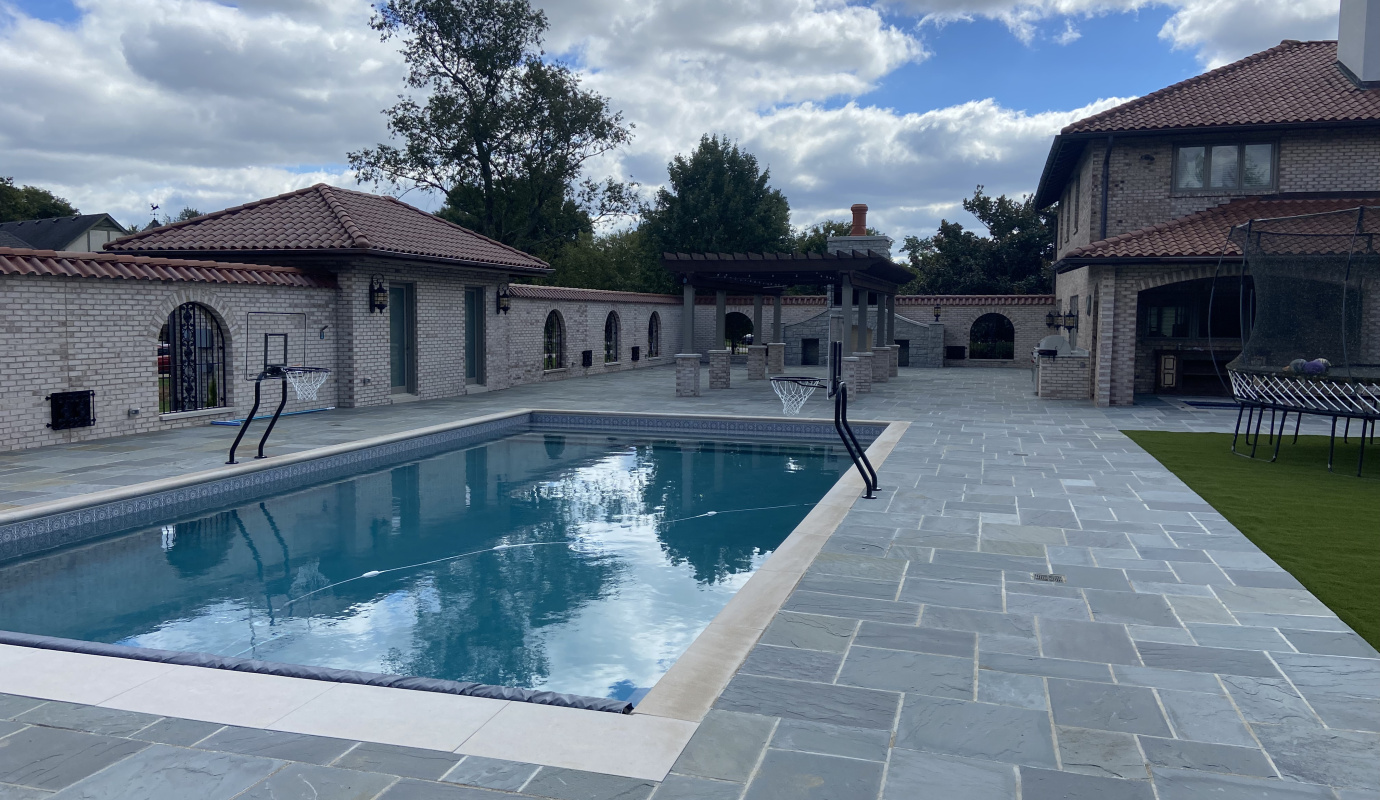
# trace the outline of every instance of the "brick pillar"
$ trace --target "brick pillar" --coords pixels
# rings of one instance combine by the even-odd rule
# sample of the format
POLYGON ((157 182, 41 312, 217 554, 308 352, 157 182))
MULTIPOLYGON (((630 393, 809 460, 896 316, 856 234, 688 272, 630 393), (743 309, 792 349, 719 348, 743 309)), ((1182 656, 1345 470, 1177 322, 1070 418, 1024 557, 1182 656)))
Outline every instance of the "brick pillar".
POLYGON ((858 385, 859 381, 860 359, 855 356, 846 356, 842 358, 841 377, 842 381, 849 387, 849 391, 855 395, 859 393, 858 385))
POLYGON ((784 361, 785 343, 776 342, 767 344, 767 362, 766 367, 768 375, 779 375, 784 373, 784 361))
POLYGON ((857 394, 870 393, 872 386, 873 366, 874 354, 869 351, 860 351, 853 354, 860 360, 857 377, 858 381, 854 389, 857 394))
POLYGON ((872 365, 873 367, 872 379, 874 383, 884 383, 888 382, 890 374, 890 348, 879 346, 875 346, 872 351, 874 356, 872 365))
POLYGON ((749 380, 765 380, 767 376, 768 345, 753 344, 748 346, 747 364, 749 380))
POLYGON ((731 351, 726 349, 712 349, 708 351, 709 357, 709 389, 730 389, 730 357, 731 351))
POLYGON ((700 396, 700 354, 676 354, 676 397, 695 397, 700 396))
POLYGON ((892 377, 898 376, 899 354, 900 346, 895 344, 891 344, 886 348, 889 352, 888 357, 888 375, 892 377))

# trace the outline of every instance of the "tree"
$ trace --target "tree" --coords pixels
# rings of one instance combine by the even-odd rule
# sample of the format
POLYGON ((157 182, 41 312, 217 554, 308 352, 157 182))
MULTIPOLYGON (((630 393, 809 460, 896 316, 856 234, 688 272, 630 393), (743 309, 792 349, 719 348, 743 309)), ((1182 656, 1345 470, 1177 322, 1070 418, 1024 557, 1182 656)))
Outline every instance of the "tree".
POLYGON ((932 294, 1025 294, 1049 292, 1053 286, 1049 269, 1054 253, 1054 212, 1037 208, 1031 194, 1012 199, 1002 195, 994 198, 986 195, 979 184, 971 198, 963 200, 962 206, 986 227, 989 235, 985 237, 964 229, 961 224, 942 220, 936 235, 925 238, 907 236, 901 249, 921 276, 902 289, 907 293, 932 294))
MULTIPOLYGON (((827 241, 829 237, 851 235, 852 225, 851 221, 843 220, 826 220, 799 230, 794 234, 794 241, 793 252, 827 254, 827 241)), ((879 231, 869 226, 865 229, 866 235, 873 236, 882 235, 879 231)))
POLYGON ((580 177, 585 163, 630 141, 631 130, 603 96, 580 88, 578 77, 566 64, 545 60, 539 46, 549 25, 543 12, 533 9, 527 0, 387 0, 377 6, 370 23, 385 41, 398 36, 408 68, 406 86, 426 96, 421 100, 405 95, 384 112, 392 138, 401 145, 383 144, 347 155, 361 182, 409 183, 446 194, 446 204, 439 215, 500 241, 540 255, 550 255, 592 229, 591 219, 631 211, 634 197, 627 187, 612 178, 601 184, 580 177))
POLYGON ((645 237, 639 229, 633 229, 604 235, 582 232, 576 241, 563 248, 550 262, 555 271, 540 281, 546 284, 571 287, 640 292, 667 292, 676 290, 670 277, 659 265, 659 256, 648 249, 645 237))
POLYGON ((79 211, 66 200, 45 189, 30 185, 17 186, 12 177, 0 177, 0 222, 18 221, 77 215, 79 211))
POLYGON ((691 156, 677 155, 668 165, 670 187, 659 190, 651 207, 644 210, 642 228, 658 255, 662 252, 776 252, 789 250, 793 242, 787 199, 781 192, 768 186, 769 170, 760 169, 756 157, 724 138, 704 135, 691 156))

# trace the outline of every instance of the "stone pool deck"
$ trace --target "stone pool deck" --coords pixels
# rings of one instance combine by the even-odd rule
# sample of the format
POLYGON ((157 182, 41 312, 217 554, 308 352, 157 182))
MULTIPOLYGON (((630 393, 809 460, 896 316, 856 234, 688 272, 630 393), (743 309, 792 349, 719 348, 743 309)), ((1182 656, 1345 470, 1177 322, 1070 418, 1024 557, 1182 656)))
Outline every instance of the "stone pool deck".
MULTIPOLYGON (((1124 429, 1231 430, 1236 414, 1160 403, 1114 410, 1032 397, 1028 371, 987 369, 908 370, 850 405, 850 417, 911 422, 881 469, 881 499, 857 500, 661 782, 435 751, 155 717, 85 705, 0 696, 0 798, 349 798, 481 800, 517 796, 556 798, 824 798, 1099 799, 1380 798, 1380 656, 1181 482, 1118 431, 1124 429)), ((269 448, 274 454, 312 448, 519 407, 776 415, 781 407, 768 386, 735 377, 734 388, 691 399, 671 397, 672 370, 657 369, 386 408, 339 411, 284 419, 269 448)), ((235 429, 208 427, 0 455, 0 501, 10 508, 219 466, 235 429)), ((804 415, 827 416, 830 406, 816 396, 804 415)))

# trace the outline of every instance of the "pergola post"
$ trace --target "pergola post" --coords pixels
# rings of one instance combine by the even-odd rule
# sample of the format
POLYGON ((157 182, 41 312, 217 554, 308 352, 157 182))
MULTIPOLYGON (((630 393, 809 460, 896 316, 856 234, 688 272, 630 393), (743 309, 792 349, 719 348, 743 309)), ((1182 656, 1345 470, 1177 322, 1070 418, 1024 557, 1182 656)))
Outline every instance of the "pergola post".
POLYGON ((760 341, 763 337, 763 296, 759 293, 753 295, 753 330, 754 344, 765 344, 766 342, 760 341))
POLYGON ((720 289, 715 292, 715 338, 710 349, 715 350, 723 349, 726 336, 726 290, 720 289))
POLYGON ((841 277, 841 291, 840 304, 843 310, 841 339, 843 344, 842 350, 846 354, 850 354, 855 351, 853 330, 854 320, 854 303, 851 276, 845 271, 841 277))
POLYGON ((782 309, 784 295, 778 295, 773 298, 773 335, 770 342, 784 342, 783 336, 782 309))
POLYGON ((884 344, 888 346, 895 345, 896 296, 894 293, 887 296, 887 332, 884 344))
POLYGON ((683 285, 683 300, 682 339, 680 353, 693 353, 695 348, 694 337, 694 320, 696 292, 694 286, 687 282, 683 285))

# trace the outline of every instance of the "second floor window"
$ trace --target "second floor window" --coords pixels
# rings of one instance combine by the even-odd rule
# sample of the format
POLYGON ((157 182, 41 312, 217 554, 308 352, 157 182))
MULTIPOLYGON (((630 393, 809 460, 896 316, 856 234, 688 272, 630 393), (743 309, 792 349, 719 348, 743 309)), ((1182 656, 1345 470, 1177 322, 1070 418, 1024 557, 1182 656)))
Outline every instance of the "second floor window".
POLYGON ((1273 190, 1275 185, 1274 162, 1275 146, 1271 143, 1233 144, 1181 146, 1176 148, 1174 171, 1174 189, 1179 192, 1196 193, 1247 193, 1273 190))

